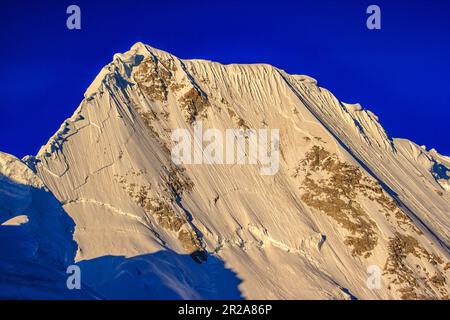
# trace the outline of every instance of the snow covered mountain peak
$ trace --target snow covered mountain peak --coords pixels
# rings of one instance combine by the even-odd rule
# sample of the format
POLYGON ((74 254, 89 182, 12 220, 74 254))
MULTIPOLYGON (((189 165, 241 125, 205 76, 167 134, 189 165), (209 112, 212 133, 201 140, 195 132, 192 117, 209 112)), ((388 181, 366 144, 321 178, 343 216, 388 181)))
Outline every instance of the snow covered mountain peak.
POLYGON ((126 53, 114 55, 113 61, 102 69, 86 92, 80 105, 36 156, 26 161, 45 186, 58 200, 75 225, 73 237, 77 244, 75 260, 83 269, 88 285, 106 298, 311 298, 316 299, 385 298, 447 298, 449 290, 450 195, 448 187, 450 165, 447 157, 424 150, 408 140, 391 138, 382 127, 377 116, 357 104, 344 104, 308 76, 292 75, 269 65, 222 64, 204 60, 184 60, 138 42, 126 53), (191 134, 199 121, 205 130, 241 129, 250 136, 250 129, 278 129, 280 133, 279 149, 280 157, 279 171, 273 176, 260 175, 261 163, 242 165, 218 164, 174 164, 170 153, 176 143, 172 139, 173 130, 184 129, 191 134), (380 271, 381 286, 375 289, 367 284, 368 268, 380 271))
POLYGON ((33 173, 31 169, 14 156, 1 152, 0 153, 0 172, 1 174, 0 179, 8 179, 17 184, 28 185, 34 187, 40 188, 44 186, 41 180, 33 173))

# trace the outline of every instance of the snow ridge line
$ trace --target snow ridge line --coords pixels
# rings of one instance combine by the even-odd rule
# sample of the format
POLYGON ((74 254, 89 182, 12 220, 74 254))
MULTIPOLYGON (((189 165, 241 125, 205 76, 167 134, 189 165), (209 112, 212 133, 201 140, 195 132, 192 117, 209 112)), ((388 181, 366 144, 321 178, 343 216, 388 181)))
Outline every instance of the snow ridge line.
POLYGON ((139 222, 145 226, 146 227, 150 229, 150 227, 143 218, 135 215, 129 212, 124 211, 108 203, 101 202, 94 199, 84 198, 77 198, 72 200, 64 201, 61 203, 63 207, 69 204, 77 203, 80 204, 92 204, 104 207, 117 214, 125 216, 135 220, 139 222))

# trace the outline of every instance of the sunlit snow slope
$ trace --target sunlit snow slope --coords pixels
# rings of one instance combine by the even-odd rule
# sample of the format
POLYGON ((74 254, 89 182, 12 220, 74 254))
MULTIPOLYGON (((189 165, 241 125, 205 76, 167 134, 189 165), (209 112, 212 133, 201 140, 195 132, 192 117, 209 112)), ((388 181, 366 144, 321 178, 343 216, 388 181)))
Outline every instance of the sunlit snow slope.
MULTIPOLYGON (((83 100, 73 115, 35 156, 23 159, 34 172, 28 173, 51 191, 75 224, 76 261, 82 268, 86 284, 105 298, 200 298, 297 299, 382 299, 449 298, 450 159, 407 140, 393 139, 386 133, 373 113, 356 104, 343 104, 309 77, 289 74, 269 65, 227 65, 201 60, 184 60, 138 42, 127 53, 115 55, 113 61, 103 69, 86 92, 83 100), (187 127, 192 133, 194 121, 202 121, 204 129, 265 128, 280 130, 280 170, 273 176, 260 174, 261 165, 175 165, 171 160, 171 131, 187 127), (383 274, 380 289, 369 289, 367 267, 377 265, 383 274)), ((22 187, 7 185, 6 193, 22 195, 22 187)), ((61 245, 61 240, 49 239, 48 246, 61 245)), ((48 234, 68 235, 53 229, 48 234)), ((49 214, 44 218, 54 222, 56 218, 49 214)), ((24 186, 34 186, 33 182, 23 181, 24 186)))

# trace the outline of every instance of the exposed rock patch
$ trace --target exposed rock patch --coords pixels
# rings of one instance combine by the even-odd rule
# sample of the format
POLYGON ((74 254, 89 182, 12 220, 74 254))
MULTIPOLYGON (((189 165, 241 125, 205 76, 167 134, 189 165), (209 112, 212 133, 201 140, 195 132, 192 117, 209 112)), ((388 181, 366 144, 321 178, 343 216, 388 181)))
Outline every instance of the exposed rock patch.
MULTIPOLYGON (((139 185, 135 183, 129 183, 125 176, 115 175, 116 180, 134 202, 144 209, 145 213, 153 217, 157 225, 167 230, 176 233, 178 239, 185 250, 192 255, 193 259, 199 262, 206 260, 206 255, 203 250, 201 239, 192 228, 190 224, 189 219, 184 213, 178 215, 173 208, 174 205, 173 200, 160 196, 155 195, 150 184, 143 185, 139 185)), ((179 181, 180 178, 175 175, 174 181, 179 181)), ((185 188, 184 183, 176 188, 185 188)), ((136 173, 131 172, 131 174, 136 175, 136 173)), ((146 172, 138 172, 141 174, 146 172)))
POLYGON ((195 87, 193 87, 184 94, 179 100, 180 106, 187 122, 191 124, 196 120, 198 116, 206 117, 206 112, 208 105, 209 107, 209 102, 207 98, 200 90, 195 87))
POLYGON ((397 233, 389 240, 388 257, 384 269, 384 273, 389 279, 389 288, 395 287, 401 294, 401 299, 435 299, 439 297, 436 293, 448 300, 448 294, 446 284, 446 279, 443 274, 439 269, 444 263, 443 259, 437 255, 429 252, 421 245, 417 239, 409 235, 397 233), (412 268, 410 263, 414 258, 416 269, 412 268), (430 271, 431 267, 428 267, 430 264, 435 271, 430 271), (436 272, 432 275, 431 276, 431 272, 436 272))
POLYGON ((307 173, 300 188, 304 191, 301 198, 306 204, 326 214, 333 219, 340 225, 350 233, 346 238, 345 243, 351 247, 352 255, 359 256, 369 257, 377 244, 378 239, 377 232, 377 227, 374 221, 367 214, 359 203, 357 198, 366 190, 377 190, 368 178, 364 177, 362 172, 359 168, 340 161, 336 155, 326 151, 323 147, 313 146, 311 150, 306 154, 306 158, 302 161, 293 177, 296 177, 301 170, 307 173))

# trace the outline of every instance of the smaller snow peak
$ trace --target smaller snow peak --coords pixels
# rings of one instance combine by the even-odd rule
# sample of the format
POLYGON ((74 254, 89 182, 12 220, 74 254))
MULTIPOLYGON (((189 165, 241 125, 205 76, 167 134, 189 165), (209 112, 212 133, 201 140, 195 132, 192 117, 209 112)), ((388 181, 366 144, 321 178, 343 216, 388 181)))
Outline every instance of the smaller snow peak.
POLYGON ((431 148, 429 151, 430 155, 434 158, 438 157, 439 156, 439 152, 434 148, 431 148))
POLYGON ((38 188, 43 187, 43 183, 41 181, 27 165, 20 160, 14 156, 6 153, 0 152, 0 181, 4 180, 19 184, 27 185, 31 185, 38 188))
POLYGON ((317 85, 318 84, 317 80, 309 76, 306 75, 302 75, 296 74, 291 76, 296 80, 299 81, 306 83, 317 85))
POLYGON ((359 103, 351 104, 342 102, 342 103, 345 108, 347 112, 351 112, 362 111, 363 109, 363 108, 359 103))
POLYGON ((0 151, 0 167, 8 161, 10 161, 15 159, 17 158, 7 153, 5 153, 0 151))
POLYGON ((363 107, 360 103, 356 103, 352 104, 350 103, 346 103, 342 102, 342 104, 347 112, 352 113, 360 112, 365 112, 371 120, 378 124, 380 118, 371 111, 363 107))

